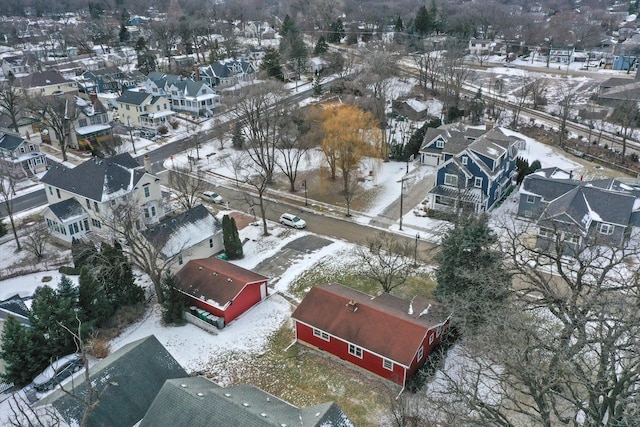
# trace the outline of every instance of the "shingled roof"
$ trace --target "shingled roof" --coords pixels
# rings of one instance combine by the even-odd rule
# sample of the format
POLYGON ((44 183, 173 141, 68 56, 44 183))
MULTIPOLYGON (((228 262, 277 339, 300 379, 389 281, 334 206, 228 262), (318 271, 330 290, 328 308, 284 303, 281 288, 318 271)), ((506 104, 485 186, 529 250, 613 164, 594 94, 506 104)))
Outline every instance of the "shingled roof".
POLYGON ((142 232, 144 236, 161 254, 167 258, 173 257, 186 248, 189 248, 202 241, 209 238, 214 234, 221 232, 222 228, 221 224, 203 205, 199 205, 174 217, 165 219, 152 228, 147 229, 142 232))
POLYGON ((61 220, 65 221, 73 218, 80 217, 86 214, 86 212, 81 204, 74 198, 72 198, 47 206, 55 216, 61 220))
POLYGON ((268 278, 252 271, 243 268, 231 263, 214 257, 210 258, 191 260, 179 271, 176 277, 180 289, 197 298, 201 298, 206 301, 210 300, 221 307, 226 307, 244 288, 248 284, 266 281, 268 278))
POLYGON ((226 427, 231 426, 254 427, 353 427, 352 423, 337 405, 331 402, 300 409, 270 394, 250 385, 245 385, 223 388, 201 376, 181 379, 167 380, 142 421, 139 427, 171 427, 185 425, 192 427, 226 427))
POLYGON ((446 322, 450 314, 446 308, 434 301, 417 296, 411 300, 406 300, 384 293, 375 298, 339 284, 327 284, 313 287, 298 306, 291 317, 303 323, 313 326, 341 339, 364 348, 407 367, 411 364, 428 331, 446 322), (346 308, 351 302, 355 302, 355 310, 346 308))
POLYGON ((145 173, 144 169, 128 152, 104 159, 94 158, 86 161, 74 168, 69 168, 62 165, 57 165, 50 168, 40 181, 44 183, 96 201, 105 201, 124 193, 132 191, 135 186, 145 173))
POLYGON ((22 137, 15 135, 11 133, 7 133, 1 134, 0 132, 0 148, 11 152, 20 146, 24 141, 22 137))
POLYGON ((141 105, 145 102, 148 97, 153 96, 150 94, 145 92, 129 91, 130 90, 123 92, 121 96, 116 99, 117 102, 122 103, 134 105, 141 105))
MULTIPOLYGON (((141 420, 166 381, 170 379, 187 377, 187 373, 152 334, 151 336, 127 344, 90 368, 90 381, 101 393, 109 383, 109 388, 101 395, 100 402, 90 414, 88 425, 93 427, 132 426, 141 420)), ((37 403, 37 406, 49 406, 54 408, 68 425, 79 425, 85 410, 85 405, 74 397, 58 389, 37 403)), ((73 392, 82 399, 86 399, 89 390, 84 380, 84 376, 80 375, 65 387, 69 390, 73 387, 73 392)))

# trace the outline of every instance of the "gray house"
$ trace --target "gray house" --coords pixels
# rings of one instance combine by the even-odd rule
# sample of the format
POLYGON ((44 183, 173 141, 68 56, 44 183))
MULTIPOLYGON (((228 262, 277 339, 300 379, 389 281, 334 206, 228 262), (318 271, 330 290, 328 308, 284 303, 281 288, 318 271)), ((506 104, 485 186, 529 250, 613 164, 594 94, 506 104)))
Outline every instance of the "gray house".
POLYGON ((223 388, 202 377, 192 377, 166 381, 141 423, 139 427, 171 427, 188 425, 192 427, 227 427, 232 426, 275 427, 285 426, 294 427, 353 427, 353 424, 336 403, 329 402, 303 408, 299 408, 251 385, 243 385, 223 388))
MULTIPOLYGON (((102 393, 100 402, 91 413, 88 425, 95 427, 132 426, 141 420, 163 386, 166 380, 187 377, 186 372, 153 335, 127 344, 90 368, 90 381, 102 393)), ((85 410, 84 404, 76 398, 61 390, 57 390, 39 401, 36 406, 56 410, 67 425, 79 425, 85 410)), ((84 380, 84 375, 80 375, 64 386, 65 388, 85 400, 89 390, 84 380)))
POLYGON ((628 239, 634 226, 640 225, 640 189, 614 179, 604 179, 585 182, 573 179, 569 173, 569 178, 554 178, 550 176, 562 176, 557 173, 549 174, 549 170, 542 170, 526 177, 521 186, 518 216, 535 221, 539 227, 536 246, 548 249, 556 246, 564 253, 570 253, 581 249, 588 245, 603 245, 617 247, 622 247, 628 239))

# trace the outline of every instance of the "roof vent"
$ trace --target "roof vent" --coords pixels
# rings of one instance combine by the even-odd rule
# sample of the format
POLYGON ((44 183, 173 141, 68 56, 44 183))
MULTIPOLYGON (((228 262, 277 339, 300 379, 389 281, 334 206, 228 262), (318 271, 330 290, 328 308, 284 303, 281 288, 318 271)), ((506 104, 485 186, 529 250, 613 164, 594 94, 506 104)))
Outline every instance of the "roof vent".
POLYGON ((202 397, 205 395, 203 394, 205 393, 199 392, 198 391, 197 396, 202 397))
POLYGON ((231 394, 227 393, 223 394, 227 397, 231 397, 231 394))
POLYGON ((346 305, 348 311, 356 313, 355 312, 359 309, 355 300, 350 300, 346 305))
POLYGON ((201 266, 198 267, 199 270, 203 270, 203 267, 201 266))
POLYGON ((183 383, 180 385, 182 388, 187 388, 187 385, 183 383))
POLYGON ((228 283, 229 282, 232 282, 232 278, 228 277, 230 278, 227 278, 228 283))
POLYGON ((267 414, 266 413, 262 413, 260 414, 261 416, 266 418, 267 416, 267 414))
POLYGON ((250 406, 248 402, 247 404, 246 402, 242 404, 244 407, 249 407, 250 406))

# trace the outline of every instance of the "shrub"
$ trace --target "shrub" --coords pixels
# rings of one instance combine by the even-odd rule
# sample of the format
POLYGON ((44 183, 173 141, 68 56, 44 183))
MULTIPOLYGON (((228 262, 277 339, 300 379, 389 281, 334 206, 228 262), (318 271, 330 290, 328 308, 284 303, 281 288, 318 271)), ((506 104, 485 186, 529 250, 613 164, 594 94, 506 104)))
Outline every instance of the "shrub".
POLYGON ((164 135, 168 133, 168 129, 166 125, 164 125, 158 128, 158 132, 159 134, 164 135))
POLYGON ((69 266, 61 266, 58 271, 59 271, 59 273, 66 275, 78 275, 81 273, 76 268, 69 266))
POLYGON ((179 127, 179 123, 178 122, 174 120, 175 121, 171 121, 170 124, 173 130, 177 129, 179 127))
POLYGON ((90 339, 88 342, 88 350, 89 354, 97 358, 104 358, 110 354, 110 347, 109 340, 105 337, 100 337, 98 338, 90 339))

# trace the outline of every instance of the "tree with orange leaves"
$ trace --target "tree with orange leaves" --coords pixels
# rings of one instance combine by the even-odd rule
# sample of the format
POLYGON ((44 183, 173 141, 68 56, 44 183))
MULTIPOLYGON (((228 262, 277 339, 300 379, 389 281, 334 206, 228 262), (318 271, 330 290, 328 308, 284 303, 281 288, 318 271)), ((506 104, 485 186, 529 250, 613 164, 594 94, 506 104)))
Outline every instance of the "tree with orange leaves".
POLYGON ((330 169, 331 178, 335 180, 337 171, 341 171, 343 182, 343 187, 345 194, 349 194, 352 183, 351 175, 358 167, 364 157, 373 157, 378 155, 375 145, 380 141, 378 124, 371 114, 349 104, 330 104, 325 106, 322 112, 322 125, 324 136, 321 146, 330 169))

